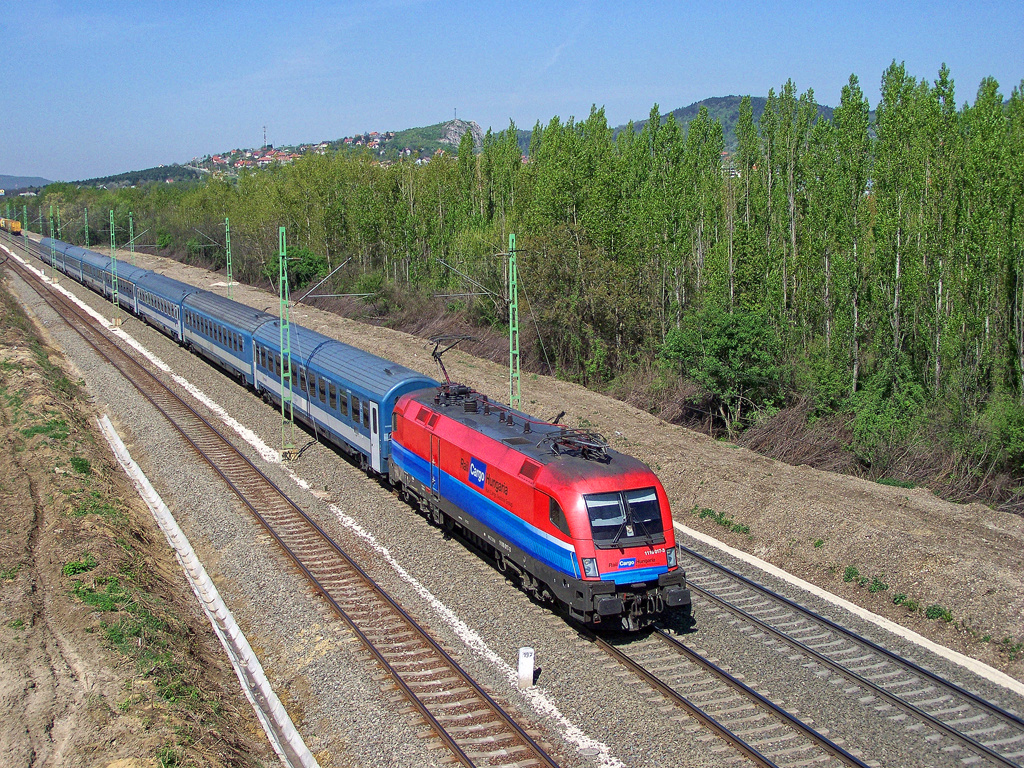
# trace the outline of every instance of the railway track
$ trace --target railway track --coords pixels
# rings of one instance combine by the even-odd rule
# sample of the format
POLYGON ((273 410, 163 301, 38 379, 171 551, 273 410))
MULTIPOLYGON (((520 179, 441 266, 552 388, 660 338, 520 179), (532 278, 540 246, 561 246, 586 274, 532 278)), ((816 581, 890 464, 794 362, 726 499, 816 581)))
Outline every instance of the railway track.
POLYGON ((787 768, 801 766, 867 768, 867 764, 813 728, 776 705, 709 659, 697 653, 663 629, 656 629, 647 635, 618 645, 586 631, 582 634, 630 671, 644 680, 674 705, 685 710, 754 764, 766 768, 787 768))
POLYGON ((988 765, 1016 768, 1024 767, 1024 719, 823 617, 682 545, 682 563, 686 566, 689 587, 708 609, 724 611, 733 616, 750 638, 758 634, 766 646, 789 653, 796 650, 805 665, 821 677, 840 676, 844 679, 844 691, 872 709, 872 715, 886 715, 896 728, 919 731, 922 726, 932 732, 931 740, 938 765, 988 765))
POLYGON ((271 480, 232 445, 209 421, 180 398, 152 373, 110 339, 101 325, 60 293, 51 289, 14 258, 6 262, 99 354, 126 377, 152 405, 160 411, 195 451, 223 480, 360 641, 456 760, 466 766, 545 766, 555 768, 557 763, 435 640, 271 480))

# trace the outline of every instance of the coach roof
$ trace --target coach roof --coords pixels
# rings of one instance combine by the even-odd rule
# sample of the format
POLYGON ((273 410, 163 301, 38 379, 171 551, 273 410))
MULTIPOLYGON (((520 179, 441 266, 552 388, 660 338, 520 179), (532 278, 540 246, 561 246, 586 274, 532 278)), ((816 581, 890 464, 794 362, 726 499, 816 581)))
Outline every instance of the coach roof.
MULTIPOLYGON (((293 356, 307 365, 338 375, 340 379, 366 392, 375 394, 382 399, 396 387, 411 384, 427 387, 438 386, 436 381, 413 370, 325 336, 315 331, 292 324, 290 343, 293 356)), ((280 322, 275 318, 273 322, 262 325, 254 334, 254 340, 277 349, 280 342, 280 322)))
POLYGON ((184 303, 186 308, 220 320, 234 327, 250 333, 265 323, 275 320, 275 316, 264 311, 253 308, 214 293, 203 290, 187 296, 184 303))

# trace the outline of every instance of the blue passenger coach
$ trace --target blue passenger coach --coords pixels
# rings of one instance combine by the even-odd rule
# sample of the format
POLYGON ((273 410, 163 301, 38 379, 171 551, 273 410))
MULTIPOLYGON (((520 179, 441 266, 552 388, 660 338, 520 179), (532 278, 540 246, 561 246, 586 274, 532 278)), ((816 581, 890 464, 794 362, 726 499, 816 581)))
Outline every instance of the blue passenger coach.
POLYGON ((181 305, 184 298, 201 290, 198 288, 160 274, 146 270, 147 274, 139 278, 138 283, 139 300, 137 313, 145 322, 156 327, 179 342, 183 339, 181 305))
POLYGON ((254 386, 255 378, 252 337, 258 327, 275 319, 273 315, 247 306, 208 291, 198 291, 187 296, 182 303, 183 323, 183 340, 186 346, 218 364, 246 385, 254 386))
MULTIPOLYGON (((439 385, 436 381, 410 369, 334 340, 312 330, 292 325, 290 338, 291 356, 291 397, 295 416, 348 453, 359 454, 362 466, 382 474, 387 471, 392 426, 390 417, 397 399, 407 392, 439 385)), ((253 339, 255 354, 255 387, 279 405, 281 400, 281 383, 280 324, 276 318, 256 329, 253 339)))

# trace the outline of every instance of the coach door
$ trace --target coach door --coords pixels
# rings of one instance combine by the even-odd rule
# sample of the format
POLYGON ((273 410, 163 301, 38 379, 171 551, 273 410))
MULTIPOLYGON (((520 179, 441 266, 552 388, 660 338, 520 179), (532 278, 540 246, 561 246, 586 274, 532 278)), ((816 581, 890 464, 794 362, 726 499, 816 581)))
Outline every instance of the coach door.
POLYGON ((371 402, 370 407, 371 453, 371 465, 375 471, 382 472, 384 469, 381 460, 381 450, 382 436, 380 433, 378 421, 378 404, 371 402))
POLYGON ((431 491, 435 496, 439 496, 440 486, 440 440, 438 436, 431 434, 430 438, 431 448, 431 460, 430 464, 431 476, 431 491))

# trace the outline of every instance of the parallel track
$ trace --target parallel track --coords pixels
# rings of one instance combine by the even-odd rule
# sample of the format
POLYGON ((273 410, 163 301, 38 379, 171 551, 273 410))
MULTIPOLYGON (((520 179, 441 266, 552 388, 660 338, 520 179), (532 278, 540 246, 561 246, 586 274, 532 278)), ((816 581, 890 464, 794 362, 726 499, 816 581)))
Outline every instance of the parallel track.
POLYGON ((1011 768, 1024 767, 1024 719, 825 618, 686 547, 681 547, 687 570, 688 585, 695 594, 736 617, 780 649, 796 650, 825 675, 838 674, 851 683, 846 692, 905 728, 916 729, 923 725, 937 737, 934 749, 947 762, 958 759, 963 765, 993 765, 1011 768))
POLYGON ((657 628, 647 636, 630 638, 627 644, 617 645, 582 629, 581 636, 595 644, 677 706, 689 713, 754 764, 763 768, 782 768, 804 766, 868 768, 861 760, 805 723, 785 711, 708 659, 695 652, 666 631, 657 628))
POLYGON ((45 285, 14 258, 6 262, 61 316, 65 318, 90 346, 126 377, 226 483, 325 600, 356 635, 457 760, 466 766, 544 766, 556 768, 557 764, 472 677, 268 477, 254 465, 211 424, 106 335, 105 330, 65 296, 45 285))

